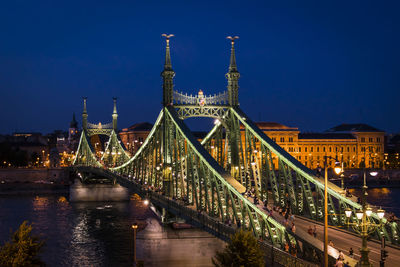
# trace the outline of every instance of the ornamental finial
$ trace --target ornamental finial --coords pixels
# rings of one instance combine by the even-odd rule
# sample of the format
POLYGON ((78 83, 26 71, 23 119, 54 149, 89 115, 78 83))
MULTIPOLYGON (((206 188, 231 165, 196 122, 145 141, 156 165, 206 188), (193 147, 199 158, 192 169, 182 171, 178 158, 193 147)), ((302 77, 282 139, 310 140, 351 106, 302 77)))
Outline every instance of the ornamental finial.
POLYGON ((170 54, 169 39, 175 35, 171 34, 162 34, 162 36, 166 38, 166 50, 165 59, 164 70, 172 70, 172 66, 170 54))
POLYGON ((174 34, 162 34, 162 36, 166 38, 167 47, 168 45, 169 47, 169 39, 172 37, 174 37, 174 34))
POLYGON ((226 36, 228 37, 226 38, 231 40, 232 47, 234 44, 236 39, 239 39, 239 36, 233 36, 235 37, 230 36, 226 36))
POLYGON ((226 38, 231 40, 231 54, 230 61, 229 72, 237 72, 236 59, 235 55, 235 51, 234 44, 236 39, 240 39, 239 38, 238 36, 231 37, 233 36, 229 36, 226 38))

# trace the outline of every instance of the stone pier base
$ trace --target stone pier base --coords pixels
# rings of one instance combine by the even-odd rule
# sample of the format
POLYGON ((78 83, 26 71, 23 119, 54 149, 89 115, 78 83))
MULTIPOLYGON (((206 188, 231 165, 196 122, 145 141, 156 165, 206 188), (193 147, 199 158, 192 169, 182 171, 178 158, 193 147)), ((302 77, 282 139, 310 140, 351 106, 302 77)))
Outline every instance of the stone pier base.
POLYGON ((121 186, 118 184, 114 185, 98 184, 88 184, 90 185, 82 184, 79 180, 75 180, 74 184, 70 186, 70 202, 89 201, 125 201, 129 200, 129 192, 126 188, 121 186))

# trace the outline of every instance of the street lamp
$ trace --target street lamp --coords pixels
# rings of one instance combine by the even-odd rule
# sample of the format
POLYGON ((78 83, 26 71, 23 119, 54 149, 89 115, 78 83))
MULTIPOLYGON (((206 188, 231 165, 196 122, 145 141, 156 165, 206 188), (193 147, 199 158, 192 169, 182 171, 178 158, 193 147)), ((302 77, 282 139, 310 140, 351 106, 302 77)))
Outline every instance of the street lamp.
POLYGON ((136 222, 132 225, 132 227, 134 231, 134 265, 135 267, 137 262, 136 259, 136 234, 138 226, 136 222))
POLYGON ((329 159, 333 159, 336 161, 334 170, 338 175, 341 171, 341 169, 340 164, 337 159, 331 156, 324 156, 325 179, 324 180, 324 266, 326 267, 330 266, 328 264, 328 176, 327 161, 329 157, 329 159))
POLYGON ((349 220, 352 214, 352 210, 348 208, 344 211, 347 218, 347 226, 351 225, 354 230, 359 233, 362 239, 362 246, 360 250, 361 254, 361 257, 359 262, 359 266, 371 266, 368 256, 369 250, 367 246, 367 239, 370 234, 374 232, 377 228, 381 228, 383 226, 382 222, 385 212, 381 209, 378 210, 377 213, 379 220, 379 224, 376 224, 370 221, 370 217, 372 214, 372 209, 367 205, 366 200, 367 193, 366 178, 366 173, 364 169, 364 182, 362 196, 362 209, 356 211, 356 216, 359 222, 350 222, 349 220))

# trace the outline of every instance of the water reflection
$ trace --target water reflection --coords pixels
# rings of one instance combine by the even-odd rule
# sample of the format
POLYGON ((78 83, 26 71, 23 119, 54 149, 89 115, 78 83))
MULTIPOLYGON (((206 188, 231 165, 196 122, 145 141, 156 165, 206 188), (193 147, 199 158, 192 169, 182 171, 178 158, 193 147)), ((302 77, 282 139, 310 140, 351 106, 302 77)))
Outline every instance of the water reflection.
MULTIPOLYGON (((368 195, 367 196, 367 202, 373 205, 384 208, 388 212, 394 212, 398 217, 400 214, 400 188, 372 188, 367 190, 368 195)), ((350 193, 360 197, 362 193, 362 189, 349 189, 350 193)))
POLYGON ((130 266, 133 258, 133 237, 130 226, 136 220, 148 218, 154 216, 149 210, 144 208, 135 201, 108 203, 69 203, 66 195, 53 195, 37 196, 0 197, 0 244, 9 238, 9 228, 15 230, 24 219, 34 224, 34 232, 42 236, 46 241, 45 251, 42 257, 49 266, 130 266))

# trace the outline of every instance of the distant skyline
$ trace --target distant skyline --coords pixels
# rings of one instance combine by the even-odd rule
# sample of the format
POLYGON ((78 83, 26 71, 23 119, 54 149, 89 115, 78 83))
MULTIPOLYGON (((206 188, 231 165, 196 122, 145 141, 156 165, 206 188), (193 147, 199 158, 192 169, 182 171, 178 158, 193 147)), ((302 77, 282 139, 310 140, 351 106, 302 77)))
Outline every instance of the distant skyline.
MULTIPOLYGON (((66 131, 74 113, 81 124, 82 96, 88 96, 88 121, 94 123, 111 121, 112 97, 118 97, 118 125, 120 130, 138 122, 154 122, 161 108, 162 86, 160 74, 164 61, 165 43, 161 33, 175 33, 171 41, 172 66, 175 72, 175 90, 196 94, 201 88, 206 95, 226 91, 225 74, 228 70, 230 45, 225 36, 237 34, 236 55, 240 78, 239 101, 242 109, 255 121, 269 121, 297 127, 303 132, 320 132, 342 123, 365 123, 390 133, 400 132, 400 41, 399 30, 400 26, 399 3, 395 1, 376 2, 372 1, 336 1, 331 3, 316 1, 289 1, 274 3, 263 1, 214 1, 147 1, 70 1, 63 3, 56 1, 9 1, 3 3, 0 12, 0 21, 2 36, 0 44, 0 135, 22 130, 49 133, 59 128, 66 131)), ((194 131, 211 126, 211 121, 189 119, 188 124, 194 131)))

